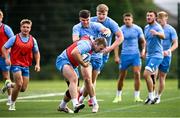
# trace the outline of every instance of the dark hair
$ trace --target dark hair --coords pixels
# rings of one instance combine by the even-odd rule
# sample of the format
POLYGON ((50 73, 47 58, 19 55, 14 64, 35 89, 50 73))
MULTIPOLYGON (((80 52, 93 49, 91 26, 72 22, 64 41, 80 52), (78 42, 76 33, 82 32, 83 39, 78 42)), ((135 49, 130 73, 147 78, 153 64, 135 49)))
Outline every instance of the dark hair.
POLYGON ((79 13, 79 17, 86 18, 90 17, 91 14, 89 10, 81 10, 79 13))
POLYGON ((128 12, 123 14, 123 18, 128 17, 132 17, 133 19, 133 17, 132 13, 128 12))
POLYGON ((146 13, 154 13, 155 17, 157 17, 157 12, 155 11, 154 11, 151 10, 146 13))

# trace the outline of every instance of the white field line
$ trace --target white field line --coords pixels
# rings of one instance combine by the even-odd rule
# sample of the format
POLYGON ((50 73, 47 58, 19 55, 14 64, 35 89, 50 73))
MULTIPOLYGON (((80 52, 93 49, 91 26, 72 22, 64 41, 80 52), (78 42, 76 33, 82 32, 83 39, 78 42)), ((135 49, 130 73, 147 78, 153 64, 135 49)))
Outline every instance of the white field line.
MULTIPOLYGON (((54 100, 50 99, 46 100, 48 99, 45 100, 41 99, 43 100, 38 100, 36 99, 32 100, 34 98, 40 98, 49 97, 58 96, 62 96, 65 94, 63 93, 49 93, 51 94, 47 94, 35 95, 22 97, 18 97, 18 102, 59 102, 59 100, 54 100), (31 100, 29 100, 30 98, 31 100)), ((0 102, 4 102, 7 101, 7 97, 6 99, 0 99, 0 102)), ((97 100, 99 101, 103 101, 105 100, 99 99, 97 100)))
MULTIPOLYGON (((120 111, 129 109, 138 107, 143 105, 145 104, 138 104, 136 105, 132 105, 118 108, 107 110, 98 112, 97 114, 99 115, 100 114, 111 112, 116 111, 120 111)), ((180 97, 172 97, 174 98, 170 98, 163 100, 162 99, 160 105, 162 102, 166 102, 180 99, 180 97)), ((95 115, 92 113, 88 113, 90 114, 86 114, 75 117, 78 118, 82 118, 90 116, 91 116, 95 115)), ((113 102, 112 104, 114 104, 113 102)))
MULTIPOLYGON (((58 96, 62 96, 65 94, 63 93, 51 93, 49 94, 45 94, 35 95, 22 97, 18 97, 18 100, 27 99, 40 98, 49 97, 58 96)), ((0 103, 1 102, 7 101, 7 97, 6 99, 0 99, 0 103)))

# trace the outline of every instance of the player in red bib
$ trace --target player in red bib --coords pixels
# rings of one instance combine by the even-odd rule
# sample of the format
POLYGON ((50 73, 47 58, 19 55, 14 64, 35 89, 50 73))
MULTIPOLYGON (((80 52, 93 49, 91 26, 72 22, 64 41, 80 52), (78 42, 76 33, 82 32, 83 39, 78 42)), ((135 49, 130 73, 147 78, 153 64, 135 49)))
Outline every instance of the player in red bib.
POLYGON ((26 89, 29 82, 29 68, 32 64, 33 56, 34 56, 36 64, 35 67, 35 71, 38 72, 40 71, 40 54, 36 39, 31 35, 29 34, 31 30, 32 24, 31 20, 27 19, 23 19, 20 23, 20 28, 21 32, 18 34, 17 34, 11 38, 6 42, 2 48, 2 52, 5 58, 5 61, 7 65, 11 65, 11 69, 15 82, 15 86, 13 89, 10 107, 9 106, 9 110, 16 110, 15 107, 15 103, 18 96, 19 92, 24 92, 26 89), (8 51, 11 47, 10 56, 10 58, 8 58, 8 51))

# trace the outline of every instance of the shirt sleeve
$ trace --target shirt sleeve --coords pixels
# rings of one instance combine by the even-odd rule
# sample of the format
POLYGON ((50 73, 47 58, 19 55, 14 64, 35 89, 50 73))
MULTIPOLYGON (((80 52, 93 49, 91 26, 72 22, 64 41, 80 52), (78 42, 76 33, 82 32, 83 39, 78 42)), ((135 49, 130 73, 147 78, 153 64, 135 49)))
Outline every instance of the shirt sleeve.
POLYGON ((176 31, 172 26, 171 31, 171 39, 173 40, 177 40, 178 38, 176 31))
POLYGON ((94 26, 96 31, 101 32, 102 29, 105 28, 107 28, 100 23, 96 22, 94 22, 94 26))
POLYGON ((78 35, 79 37, 80 31, 80 27, 77 25, 75 25, 72 30, 73 30, 72 33, 72 35, 78 35))
POLYGON ((110 29, 113 34, 118 33, 116 32, 121 32, 121 31, 119 27, 119 26, 115 21, 111 20, 110 25, 110 29))
POLYGON ((33 38, 34 44, 33 48, 33 52, 38 52, 39 50, 39 48, 37 42, 35 38, 33 38))
POLYGON ((144 38, 144 36, 143 31, 141 27, 138 27, 138 38, 140 39, 144 38))
POLYGON ((89 41, 81 40, 77 43, 77 47, 80 53, 80 54, 84 54, 89 52, 91 49, 91 45, 89 41))
POLYGON ((9 48, 11 48, 14 44, 16 37, 17 36, 14 36, 10 38, 4 45, 4 47, 8 49, 9 48))
POLYGON ((6 34, 8 37, 8 38, 12 38, 10 37, 14 36, 14 34, 12 30, 8 25, 4 25, 4 29, 6 34))

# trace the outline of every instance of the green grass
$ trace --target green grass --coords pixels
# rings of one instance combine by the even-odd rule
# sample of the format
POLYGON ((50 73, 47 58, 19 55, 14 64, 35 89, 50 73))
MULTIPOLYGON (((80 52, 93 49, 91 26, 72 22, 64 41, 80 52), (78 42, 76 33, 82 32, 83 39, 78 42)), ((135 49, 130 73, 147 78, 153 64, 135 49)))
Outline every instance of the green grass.
MULTIPOLYGON (((56 110, 59 103, 63 96, 56 96, 36 98, 26 99, 22 100, 18 100, 16 104, 16 111, 7 111, 8 107, 4 104, 7 102, 0 102, 0 117, 83 117, 81 118, 88 117, 180 117, 180 90, 177 89, 177 80, 166 80, 166 88, 162 96, 160 104, 152 105, 145 105, 142 103, 133 103, 133 80, 125 80, 123 92, 122 102, 118 104, 113 104, 112 101, 115 95, 116 89, 116 80, 97 80, 97 99, 101 100, 103 101, 99 101, 100 108, 97 114, 91 113, 91 108, 87 106, 86 100, 85 103, 86 107, 78 114, 67 114, 56 110)), ((20 97, 26 96, 39 95, 53 93, 62 93, 67 89, 66 85, 64 81, 31 81, 29 85, 28 90, 24 93, 20 93, 20 97)), ((142 81, 141 92, 141 96, 144 100, 147 96, 147 90, 145 82, 146 81, 142 81)), ((6 95, 0 95, 0 100, 6 98, 6 95)), ((68 107, 72 107, 71 101, 68 107)))

